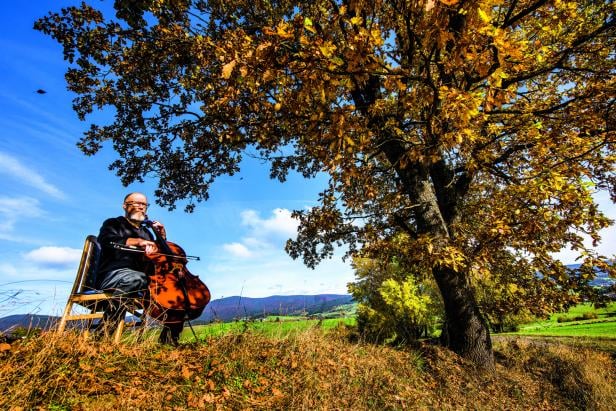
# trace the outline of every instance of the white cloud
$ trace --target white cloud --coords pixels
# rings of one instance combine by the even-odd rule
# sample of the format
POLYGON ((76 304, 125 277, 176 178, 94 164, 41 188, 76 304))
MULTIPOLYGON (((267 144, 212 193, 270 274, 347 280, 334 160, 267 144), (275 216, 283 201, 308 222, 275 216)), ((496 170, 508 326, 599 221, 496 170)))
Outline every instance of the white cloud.
POLYGON ((68 267, 76 266, 80 259, 83 250, 67 247, 45 246, 26 253, 24 256, 26 260, 31 261, 44 266, 63 267, 63 266, 68 267))
POLYGON ((246 246, 240 243, 235 242, 233 243, 223 245, 223 249, 233 256, 243 258, 250 258, 253 254, 246 246))
POLYGON ((272 295, 317 294, 329 293, 338 294, 347 294, 347 283, 354 281, 354 272, 348 263, 342 261, 339 255, 332 259, 325 260, 314 269, 307 268, 301 261, 291 259, 283 250, 279 249, 255 256, 249 260, 230 257, 226 258, 220 258, 208 262, 206 266, 191 269, 193 273, 203 273, 203 279, 213 293, 213 299, 235 295, 242 295, 252 297, 264 297, 272 295))
POLYGON ((34 198, 23 196, 25 197, 0 197, 0 238, 6 239, 7 235, 12 232, 17 221, 24 219, 38 218, 44 215, 44 212, 40 209, 38 200, 34 198))
MULTIPOLYGON (((585 235, 581 235, 584 239, 583 243, 585 247, 589 248, 598 254, 608 258, 614 258, 616 255, 616 227, 613 226, 603 230, 601 232, 602 241, 597 246, 593 246, 592 239, 585 235)), ((559 260, 565 264, 571 264, 580 263, 580 252, 565 248, 557 253, 552 253, 553 257, 559 260)))
POLYGON ((245 258, 253 258, 262 254, 267 251, 276 248, 281 250, 283 242, 290 238, 295 236, 297 232, 298 221, 292 218, 290 210, 279 208, 272 210, 272 217, 265 219, 261 218, 258 212, 250 209, 242 211, 240 215, 241 219, 241 225, 249 228, 247 235, 242 238, 240 242, 227 243, 221 247, 234 257, 245 258))
POLYGON ((261 237, 265 237, 273 234, 282 237, 289 238, 297 234, 298 221, 292 217, 292 212, 287 209, 277 208, 272 211, 273 216, 267 219, 262 219, 256 211, 252 210, 246 210, 241 213, 242 224, 251 228, 253 236, 261 237))
POLYGON ((214 298, 236 295, 255 297, 263 297, 275 294, 279 295, 332 293, 347 294, 347 283, 354 280, 354 273, 349 263, 341 260, 341 252, 337 252, 334 258, 322 261, 315 269, 306 268, 301 260, 293 260, 284 250, 284 242, 288 239, 296 236, 298 222, 291 217, 291 211, 277 207, 267 218, 262 218, 257 211, 248 209, 241 212, 241 225, 246 231, 239 241, 226 243, 221 247, 224 252, 207 259, 207 266, 190 268, 195 272, 204 274, 204 280, 212 291, 214 298))
MULTIPOLYGON (((584 246, 595 251, 598 254, 611 258, 616 256, 616 224, 600 231, 601 241, 597 246, 593 246, 592 239, 585 235, 581 235, 584 239, 584 246)), ((602 191, 597 193, 593 196, 598 205, 600 210, 609 218, 616 221, 616 209, 610 198, 609 193, 602 191)), ((580 253, 566 248, 558 252, 553 254, 554 257, 566 264, 571 264, 581 262, 576 258, 580 257, 580 253)))
POLYGON ((0 152, 0 172, 8 175, 18 180, 22 183, 33 187, 56 198, 64 198, 64 194, 56 187, 45 180, 45 178, 15 158, 7 154, 0 152))

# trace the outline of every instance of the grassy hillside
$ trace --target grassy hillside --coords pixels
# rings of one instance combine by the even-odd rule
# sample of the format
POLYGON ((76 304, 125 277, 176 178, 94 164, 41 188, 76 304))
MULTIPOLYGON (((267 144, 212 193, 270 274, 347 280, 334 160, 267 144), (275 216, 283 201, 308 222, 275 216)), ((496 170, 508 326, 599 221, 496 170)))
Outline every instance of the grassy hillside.
POLYGON ((37 409, 48 410, 174 410, 253 409, 257 410, 320 409, 370 410, 379 409, 503 409, 518 410, 541 409, 586 409, 611 410, 616 404, 616 365, 610 355, 580 348, 573 349, 560 345, 535 344, 519 338, 496 343, 497 371, 492 375, 480 374, 469 364, 447 350, 428 344, 412 349, 398 349, 349 341, 349 331, 344 327, 337 327, 326 333, 317 326, 307 330, 290 333, 283 337, 274 337, 248 330, 211 337, 200 343, 184 343, 178 348, 160 347, 150 337, 138 342, 131 338, 117 347, 104 343, 88 342, 69 333, 62 336, 47 334, 0 346, 0 409, 15 410, 37 409))
POLYGON ((596 309, 590 304, 580 304, 572 308, 565 313, 559 313, 551 315, 548 319, 520 326, 519 331, 512 334, 525 335, 550 336, 559 337, 565 336, 591 338, 609 338, 616 339, 616 303, 611 303, 607 307, 596 309))

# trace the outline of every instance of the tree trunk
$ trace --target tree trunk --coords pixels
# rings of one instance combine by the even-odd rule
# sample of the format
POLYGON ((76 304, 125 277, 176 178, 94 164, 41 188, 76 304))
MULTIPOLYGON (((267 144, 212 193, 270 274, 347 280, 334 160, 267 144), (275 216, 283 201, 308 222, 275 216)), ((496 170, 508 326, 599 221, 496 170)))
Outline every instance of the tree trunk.
MULTIPOLYGON (((446 319, 443 329, 443 344, 458 354, 473 361, 478 367, 489 370, 494 370, 494 359, 488 326, 480 312, 470 286, 467 281, 463 272, 457 272, 450 268, 437 266, 431 270, 444 300, 446 319)), ((391 164, 395 164, 397 173, 400 178, 409 197, 415 201, 414 213, 418 234, 426 234, 432 238, 438 246, 442 246, 451 240, 451 234, 444 215, 454 216, 456 214, 453 208, 459 202, 441 195, 442 204, 439 204, 435 189, 428 167, 418 162, 404 164, 400 161, 405 151, 394 139, 383 145, 383 149, 391 164)), ((439 187, 441 193, 447 191, 439 187)), ((454 191, 450 195, 457 195, 454 191)))
POLYGON ((488 325, 479 310, 472 291, 466 282, 463 273, 456 272, 448 268, 437 268, 433 268, 433 273, 440 290, 445 306, 446 320, 443 326, 441 340, 444 345, 460 355, 472 361, 479 367, 490 371, 494 370, 494 358, 488 325))

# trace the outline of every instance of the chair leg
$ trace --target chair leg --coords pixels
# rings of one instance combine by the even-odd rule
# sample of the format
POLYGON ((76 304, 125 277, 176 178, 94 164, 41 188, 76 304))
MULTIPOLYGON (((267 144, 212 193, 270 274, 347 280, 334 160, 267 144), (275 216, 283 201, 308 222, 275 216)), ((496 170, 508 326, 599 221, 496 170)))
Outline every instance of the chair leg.
POLYGON ((59 324, 57 330, 58 333, 62 333, 65 329, 67 321, 67 318, 72 310, 73 302, 69 300, 66 305, 65 308, 64 312, 62 316, 59 324))
POLYGON ((115 344, 119 344, 121 339, 125 324, 125 319, 123 318, 118 321, 116 331, 115 329, 113 340, 115 344))
MULTIPOLYGON (((88 319, 84 325, 84 330, 82 333, 84 338, 87 339, 88 339, 91 333, 92 325, 93 321, 92 319, 88 319)), ((94 314, 97 312, 96 307, 96 306, 90 310, 90 314, 94 314)))

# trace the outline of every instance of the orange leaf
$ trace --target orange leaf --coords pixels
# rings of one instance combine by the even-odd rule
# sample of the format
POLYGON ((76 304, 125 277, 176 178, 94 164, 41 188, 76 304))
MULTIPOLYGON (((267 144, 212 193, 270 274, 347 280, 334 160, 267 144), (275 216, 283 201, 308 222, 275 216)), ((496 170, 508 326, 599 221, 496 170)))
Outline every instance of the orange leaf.
POLYGON ((182 376, 186 379, 188 379, 195 373, 188 368, 188 367, 183 367, 182 370, 182 376))
POLYGON ((229 79, 231 75, 233 70, 237 63, 236 60, 232 60, 232 61, 228 63, 223 66, 222 73, 221 75, 223 79, 229 79))

